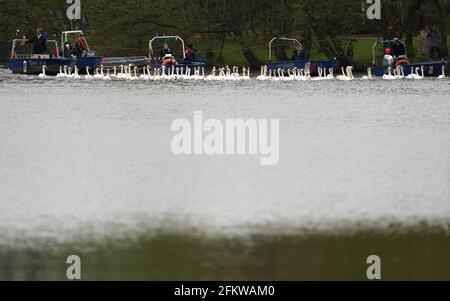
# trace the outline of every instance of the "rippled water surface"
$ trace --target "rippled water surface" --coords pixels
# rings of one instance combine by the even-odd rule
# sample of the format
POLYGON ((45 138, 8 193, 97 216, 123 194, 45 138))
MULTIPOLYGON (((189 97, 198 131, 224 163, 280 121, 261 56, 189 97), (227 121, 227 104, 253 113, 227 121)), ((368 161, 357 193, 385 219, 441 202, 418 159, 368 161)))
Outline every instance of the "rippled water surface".
MULTIPOLYGON (((167 271, 159 275, 163 278, 179 277, 183 279, 272 279, 309 279, 355 279, 353 270, 342 276, 331 272, 295 274, 289 268, 294 260, 293 252, 306 252, 324 264, 334 258, 325 248, 342 254, 355 249, 359 256, 376 249, 402 248, 408 254, 408 246, 429 244, 426 254, 434 258, 427 278, 450 279, 450 258, 443 260, 450 251, 448 229, 450 222, 450 81, 433 79, 410 81, 370 81, 264 82, 255 80, 242 82, 150 82, 61 80, 11 75, 9 71, 0 70, 0 257, 0 279, 57 279, 66 275, 55 267, 56 258, 71 246, 96 258, 105 258, 102 266, 98 261, 90 273, 91 279, 154 279, 156 274, 140 271, 125 259, 154 254, 164 263, 161 253, 187 248, 185 253, 173 254, 180 264, 176 266, 153 267, 152 271, 167 271), (173 134, 170 130, 172 120, 180 118, 193 119, 193 111, 203 110, 204 119, 263 118, 280 119, 280 160, 278 166, 261 166, 256 156, 174 156, 170 147, 173 134), (207 265, 216 266, 213 258, 228 257, 231 263, 222 267, 223 274, 207 265), (109 272, 107 268, 116 258, 131 264, 109 272), (240 262, 260 261, 262 266, 244 269, 240 262), (27 269, 28 263, 47 266, 45 270, 27 269), (114 249, 109 262, 101 248, 114 249), (203 268, 187 268, 188 262, 196 263, 203 268), (279 258, 279 265, 273 265, 273 258, 279 258)), ((392 278, 414 278, 405 267, 392 278)), ((392 260, 406 258, 387 252, 392 260)), ((417 258, 426 258, 418 250, 417 258)))

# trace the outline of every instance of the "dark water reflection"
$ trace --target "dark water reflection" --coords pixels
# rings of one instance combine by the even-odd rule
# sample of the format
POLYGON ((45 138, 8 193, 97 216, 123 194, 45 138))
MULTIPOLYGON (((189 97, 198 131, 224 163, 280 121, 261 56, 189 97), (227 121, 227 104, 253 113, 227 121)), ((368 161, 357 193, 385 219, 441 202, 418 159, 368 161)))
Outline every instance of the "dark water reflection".
POLYGON ((182 235, 174 233, 161 233, 154 236, 135 239, 88 243, 82 247, 75 245, 58 246, 58 249, 26 250, 7 252, 0 252, 0 280, 65 280, 66 265, 65 260, 68 255, 75 254, 82 258, 82 276, 84 280, 289 280, 366 280, 366 260, 369 255, 379 255, 382 260, 382 280, 450 280, 450 234, 442 229, 433 229, 424 225, 423 228, 408 229, 400 232, 382 233, 378 231, 365 231, 350 235, 309 234, 305 235, 255 235, 244 239, 230 238, 207 238, 195 235, 182 235))

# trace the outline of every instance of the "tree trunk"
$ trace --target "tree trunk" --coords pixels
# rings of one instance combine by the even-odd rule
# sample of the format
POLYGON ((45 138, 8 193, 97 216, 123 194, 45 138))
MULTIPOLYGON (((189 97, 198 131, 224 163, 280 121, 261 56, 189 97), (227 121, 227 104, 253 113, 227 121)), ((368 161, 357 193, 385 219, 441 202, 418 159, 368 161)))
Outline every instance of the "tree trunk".
POLYGON ((406 29, 406 37, 405 44, 407 51, 408 56, 411 57, 415 57, 415 53, 413 45, 414 36, 414 32, 417 26, 416 19, 417 21, 417 12, 419 11, 423 1, 421 0, 415 0, 409 7, 408 9, 407 16, 406 20, 408 20, 405 25, 406 29))
MULTIPOLYGON (((441 33, 442 39, 442 45, 440 51, 441 58, 442 57, 448 57, 449 54, 448 47, 447 33, 448 25, 447 21, 448 15, 447 7, 443 6, 439 0, 434 0, 434 2, 439 13, 439 26, 438 26, 441 33)), ((444 4, 446 3, 444 0, 444 4)))
POLYGON ((239 43, 243 50, 243 53, 245 57, 251 68, 256 68, 256 69, 261 67, 261 64, 254 54, 251 48, 249 47, 244 39, 242 32, 236 32, 235 30, 234 34, 238 40, 239 43))
POLYGON ((224 64, 223 51, 225 43, 225 35, 226 34, 222 33, 220 35, 220 47, 218 56, 217 60, 220 64, 224 64))
POLYGON ((245 49, 244 50, 244 55, 247 60, 249 64, 252 69, 257 69, 261 67, 261 64, 254 54, 252 50, 249 48, 245 49))

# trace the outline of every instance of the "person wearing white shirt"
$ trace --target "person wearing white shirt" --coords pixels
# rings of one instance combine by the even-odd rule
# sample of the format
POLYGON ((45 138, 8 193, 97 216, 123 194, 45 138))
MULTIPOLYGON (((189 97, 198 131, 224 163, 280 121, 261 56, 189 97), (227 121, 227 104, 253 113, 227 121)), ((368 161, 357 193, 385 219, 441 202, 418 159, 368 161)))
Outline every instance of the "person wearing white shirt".
POLYGON ((394 59, 392 55, 391 54, 391 50, 392 49, 388 48, 385 50, 385 54, 383 60, 383 66, 386 67, 392 67, 394 63, 394 59))

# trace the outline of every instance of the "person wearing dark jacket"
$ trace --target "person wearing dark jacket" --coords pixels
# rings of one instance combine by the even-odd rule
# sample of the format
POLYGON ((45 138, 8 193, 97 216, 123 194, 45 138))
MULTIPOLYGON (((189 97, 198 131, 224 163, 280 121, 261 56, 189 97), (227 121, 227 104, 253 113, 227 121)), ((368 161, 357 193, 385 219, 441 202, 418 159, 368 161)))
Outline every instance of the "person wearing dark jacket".
POLYGON ((160 59, 162 59, 167 55, 173 55, 173 51, 170 48, 168 43, 166 41, 163 46, 163 48, 160 53, 160 59))
POLYGON ((173 52, 170 48, 168 42, 165 42, 163 48, 160 53, 160 59, 162 63, 162 65, 168 65, 173 64, 173 65, 177 64, 177 62, 173 54, 173 52))
POLYGON ((391 48, 393 57, 396 59, 402 56, 405 56, 406 54, 406 50, 404 45, 400 41, 398 38, 394 38, 392 43, 392 47, 391 48))
POLYGON ((300 45, 293 53, 291 60, 293 61, 304 60, 306 59, 306 55, 304 50, 302 46, 301 48, 300 45))
POLYGON ((193 63, 196 59, 196 50, 191 43, 186 46, 186 53, 185 51, 186 58, 185 56, 184 62, 185 64, 189 64, 193 63))
POLYGON ((62 54, 63 57, 68 58, 72 58, 72 56, 73 50, 72 50, 70 45, 69 43, 65 43, 64 46, 62 54))
POLYGON ((22 44, 22 45, 29 44, 33 43, 33 54, 48 54, 47 44, 47 40, 44 36, 44 31, 42 28, 38 28, 36 32, 36 36, 30 39, 25 40, 22 44))
POLYGON ((83 50, 79 42, 78 41, 75 45, 74 50, 73 48, 72 54, 77 57, 81 57, 83 54, 83 50))

